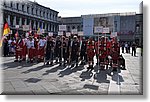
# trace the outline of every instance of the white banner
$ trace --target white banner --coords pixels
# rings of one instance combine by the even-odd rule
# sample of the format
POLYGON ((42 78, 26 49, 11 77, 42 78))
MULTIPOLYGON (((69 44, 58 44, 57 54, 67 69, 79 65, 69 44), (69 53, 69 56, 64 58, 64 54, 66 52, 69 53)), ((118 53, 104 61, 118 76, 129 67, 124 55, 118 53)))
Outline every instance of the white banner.
POLYGON ((58 32, 58 35, 63 35, 63 32, 58 32))
POLYGON ((95 27, 94 28, 94 33, 102 33, 103 31, 103 27, 101 26, 97 26, 95 27))
POLYGON ((107 28, 103 28, 103 33, 109 33, 109 27, 105 27, 107 28))
POLYGON ((78 32, 78 36, 83 36, 83 32, 78 32))
POLYGON ((19 25, 14 26, 17 28, 15 29, 19 29, 19 25))
POLYGON ((73 34, 78 34, 77 29, 72 29, 71 32, 73 34))
POLYGON ((116 37, 117 37, 117 32, 112 32, 110 36, 111 38, 116 37))
POLYGON ((29 25, 23 25, 23 31, 29 31, 29 25))
POLYGON ((66 25, 59 25, 59 31, 66 31, 67 29, 66 30, 66 25))
POLYGON ((48 35, 49 36, 53 36, 53 32, 49 32, 48 35))
POLYGON ((68 37, 72 35, 71 34, 70 32, 66 32, 66 36, 68 37))

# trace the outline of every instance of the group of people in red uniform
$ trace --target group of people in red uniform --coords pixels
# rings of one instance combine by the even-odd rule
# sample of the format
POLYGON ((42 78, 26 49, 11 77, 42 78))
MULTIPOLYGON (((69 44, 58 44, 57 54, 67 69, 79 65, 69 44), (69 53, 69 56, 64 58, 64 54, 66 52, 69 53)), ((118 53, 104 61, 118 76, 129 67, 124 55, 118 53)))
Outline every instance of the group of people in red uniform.
POLYGON ((71 67, 75 67, 79 66, 79 61, 80 62, 82 62, 80 64, 88 64, 87 70, 88 69, 94 70, 94 56, 96 56, 97 61, 97 65, 104 69, 105 64, 108 68, 108 64, 109 65, 113 67, 114 63, 115 64, 117 65, 120 57, 120 47, 116 37, 111 39, 111 40, 107 37, 101 36, 103 37, 96 37, 99 39, 95 40, 91 37, 88 38, 84 37, 73 36, 69 37, 63 36, 55 36, 57 37, 47 36, 48 37, 40 36, 36 37, 32 36, 26 37, 22 36, 18 36, 16 39, 16 41, 12 43, 15 47, 15 62, 20 62, 25 61, 33 63, 35 61, 39 62, 37 63, 44 61, 44 63, 53 65, 54 61, 56 63, 60 62, 59 63, 61 66, 62 64, 65 66, 67 65, 71 65, 71 67))

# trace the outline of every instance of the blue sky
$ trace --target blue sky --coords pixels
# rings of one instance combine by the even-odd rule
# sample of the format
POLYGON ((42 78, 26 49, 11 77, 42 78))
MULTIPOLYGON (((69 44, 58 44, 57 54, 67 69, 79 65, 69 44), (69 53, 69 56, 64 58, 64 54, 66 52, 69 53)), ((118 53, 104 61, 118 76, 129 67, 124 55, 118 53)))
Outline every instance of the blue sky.
POLYGON ((71 17, 84 15, 89 14, 96 14, 109 13, 113 13, 130 12, 134 12, 139 13, 139 5, 142 0, 32 0, 30 1, 35 1, 44 6, 49 7, 59 12, 59 16, 66 17, 71 17))

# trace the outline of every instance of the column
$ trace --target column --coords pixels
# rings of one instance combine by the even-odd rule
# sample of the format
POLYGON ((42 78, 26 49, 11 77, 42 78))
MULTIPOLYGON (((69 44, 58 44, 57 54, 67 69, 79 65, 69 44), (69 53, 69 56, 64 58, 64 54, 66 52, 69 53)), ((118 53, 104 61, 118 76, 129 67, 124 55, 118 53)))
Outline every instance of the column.
POLYGON ((23 24, 27 25, 27 19, 26 18, 24 22, 26 22, 23 24))
POLYGON ((51 23, 51 31, 53 31, 53 25, 51 23))
POLYGON ((48 24, 48 31, 50 31, 50 24, 48 24))
POLYGON ((39 29, 40 27, 40 23, 39 21, 37 26, 38 26, 39 29))
POLYGON ((7 23, 8 21, 8 25, 12 25, 10 23, 10 15, 8 15, 8 19, 7 23))
POLYGON ((34 19, 34 23, 33 28, 36 29, 36 21, 34 19))
POLYGON ((47 23, 45 23, 45 29, 47 32, 47 23))
POLYGON ((22 18, 20 16, 19 22, 19 26, 22 26, 22 18))
POLYGON ((42 30, 43 28, 43 21, 42 23, 42 30))
POLYGON ((16 24, 16 16, 14 16, 13 22, 13 26, 17 25, 16 24))

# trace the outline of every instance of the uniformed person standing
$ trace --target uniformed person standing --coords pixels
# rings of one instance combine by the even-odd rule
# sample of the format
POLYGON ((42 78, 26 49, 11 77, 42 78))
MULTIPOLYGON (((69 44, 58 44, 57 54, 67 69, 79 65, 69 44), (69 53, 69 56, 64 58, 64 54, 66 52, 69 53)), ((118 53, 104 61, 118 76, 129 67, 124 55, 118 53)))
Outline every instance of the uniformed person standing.
POLYGON ((33 63, 34 52, 35 46, 34 45, 34 41, 32 37, 30 36, 28 41, 27 42, 27 43, 28 57, 30 62, 33 63))
POLYGON ((43 38, 45 37, 41 37, 39 41, 39 45, 38 43, 39 48, 38 51, 39 51, 38 58, 38 62, 43 61, 44 57, 44 50, 46 42, 47 41, 43 38))
POLYGON ((54 64, 53 63, 53 57, 54 47, 54 43, 52 39, 52 37, 48 37, 47 40, 45 48, 46 54, 46 61, 47 61, 46 65, 49 65, 49 61, 50 61, 50 65, 54 64))
POLYGON ((91 72, 94 68, 93 67, 94 63, 95 49, 94 45, 95 47, 95 43, 92 38, 93 37, 90 37, 87 43, 87 54, 89 67, 87 68, 88 70, 91 69, 91 72))
POLYGON ((56 41, 55 47, 55 51, 56 63, 58 62, 58 59, 61 66, 62 62, 62 42, 59 36, 57 36, 56 41))
POLYGON ((23 41, 21 37, 19 37, 21 36, 17 37, 16 44, 16 53, 15 58, 17 59, 13 62, 18 62, 18 58, 20 57, 19 62, 23 61, 22 60, 22 55, 23 45, 23 41))
POLYGON ((86 52, 87 47, 87 43, 85 38, 83 37, 81 41, 80 42, 80 47, 81 45, 80 52, 80 56, 81 64, 85 64, 87 61, 87 50, 86 52))
POLYGON ((71 60, 72 64, 71 66, 72 68, 75 64, 77 68, 78 64, 79 50, 80 44, 79 44, 77 36, 74 36, 74 39, 72 43, 71 50, 71 60))

